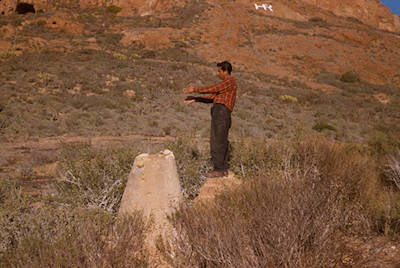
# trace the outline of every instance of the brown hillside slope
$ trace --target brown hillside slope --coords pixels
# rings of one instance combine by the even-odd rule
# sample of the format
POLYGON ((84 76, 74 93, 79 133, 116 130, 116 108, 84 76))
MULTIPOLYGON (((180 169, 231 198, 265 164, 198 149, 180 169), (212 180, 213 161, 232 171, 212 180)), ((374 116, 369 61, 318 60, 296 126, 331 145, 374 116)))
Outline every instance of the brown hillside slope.
POLYGON ((398 83, 399 55, 400 40, 399 35, 382 31, 359 22, 351 18, 337 16, 332 13, 313 6, 285 1, 276 1, 273 12, 266 11, 261 9, 255 10, 254 6, 247 1, 223 2, 214 5, 201 16, 198 23, 193 27, 197 31, 187 31, 191 38, 200 41, 194 48, 198 55, 203 57, 210 61, 216 61, 222 58, 232 59, 236 64, 250 71, 307 80, 322 71, 342 73, 352 69, 361 75, 362 79, 372 83, 383 84, 398 83))
MULTIPOLYGON (((120 15, 149 15, 155 21, 159 21, 160 27, 145 28, 123 23, 114 26, 109 31, 113 33, 121 32, 125 35, 121 43, 128 48, 135 44, 143 44, 147 49, 154 50, 168 47, 173 41, 180 42, 186 46, 186 50, 209 62, 214 62, 223 59, 229 59, 243 70, 279 76, 301 81, 312 86, 312 77, 321 72, 343 73, 352 70, 358 73, 362 80, 375 84, 394 84, 399 85, 400 37, 396 32, 400 31, 399 17, 393 14, 378 1, 367 1, 363 0, 353 1, 323 1, 311 0, 297 1, 279 0, 271 1, 273 12, 261 8, 256 10, 253 2, 248 0, 230 1, 201 1, 185 4, 181 1, 147 1, 143 0, 127 1, 120 0, 109 3, 121 7, 120 15), (178 22, 172 28, 161 25, 174 19, 178 22), (183 5, 191 8, 180 14, 183 5)), ((1 10, 7 14, 15 7, 16 1, 1 1, 1 10)), ((102 2, 81 0, 75 7, 92 7, 102 2)), ((44 2, 31 0, 32 4, 42 7, 44 2)))
MULTIPOLYGON (((65 1, 61 1, 31 0, 27 0, 22 2, 33 5, 36 10, 41 10, 46 11, 53 10, 59 6, 71 4, 76 7, 85 8, 92 8, 102 6, 109 6, 113 5, 122 8, 124 15, 140 14, 141 15, 148 15, 156 11, 170 8, 173 6, 181 6, 179 5, 185 1, 180 0, 176 1, 172 0, 114 0, 110 1, 104 0, 83 0, 69 1, 69 3, 62 3, 65 1)), ((5 15, 13 13, 16 9, 20 1, 16 0, 4 0, 0 2, 0 14, 5 15)))
POLYGON ((314 5, 326 10, 331 11, 335 14, 339 16, 348 17, 353 17, 367 24, 371 25, 380 29, 392 31, 399 32, 400 28, 400 17, 391 13, 391 12, 387 7, 382 4, 380 0, 338 0, 334 1, 330 0, 302 0, 310 5, 314 5))
MULTIPOLYGON (((268 3, 277 6, 286 5, 290 8, 308 10, 316 7, 333 13, 338 16, 349 17, 353 17, 369 25, 385 30, 396 32, 400 31, 400 17, 392 14, 391 11, 378 0, 371 1, 365 0, 303 0, 297 1, 277 0, 273 0, 268 3)), ((175 6, 183 6, 186 2, 182 0, 113 0, 109 1, 87 0, 79 0, 75 1, 69 1, 76 6, 82 8, 90 8, 107 5, 108 6, 113 5, 122 8, 122 14, 127 15, 138 14, 143 16, 159 11, 165 10, 175 6)), ((47 11, 55 8, 60 3, 42 0, 27 0, 22 2, 32 4, 36 10, 42 10, 47 11)), ((0 14, 5 15, 15 12, 17 5, 22 1, 12 0, 3 0, 0 4, 0 14)), ((243 0, 238 2, 242 2, 248 4, 252 4, 255 2, 243 0)), ((224 3, 224 1, 218 1, 218 3, 224 3)), ((216 1, 209 1, 210 4, 216 1)), ((279 12, 279 8, 276 10, 279 12)))

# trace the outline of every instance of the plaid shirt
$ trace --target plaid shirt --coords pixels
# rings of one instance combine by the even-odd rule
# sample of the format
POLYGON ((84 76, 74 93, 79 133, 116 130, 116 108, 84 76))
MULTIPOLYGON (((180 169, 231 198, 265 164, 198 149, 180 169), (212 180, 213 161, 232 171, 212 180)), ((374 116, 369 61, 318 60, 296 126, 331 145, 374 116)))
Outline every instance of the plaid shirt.
POLYGON ((223 104, 232 112, 234 107, 237 93, 237 85, 233 77, 232 76, 228 76, 225 80, 217 84, 209 86, 194 89, 194 92, 201 93, 213 93, 205 98, 213 100, 213 103, 218 103, 223 104))

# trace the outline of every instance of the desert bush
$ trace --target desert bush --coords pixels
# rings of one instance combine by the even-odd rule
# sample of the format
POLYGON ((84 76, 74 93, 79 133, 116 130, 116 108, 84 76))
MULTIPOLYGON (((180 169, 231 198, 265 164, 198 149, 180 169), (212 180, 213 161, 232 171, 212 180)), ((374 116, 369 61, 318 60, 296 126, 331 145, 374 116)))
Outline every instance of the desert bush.
POLYGON ((202 175, 207 169, 208 164, 207 162, 208 154, 197 145, 196 144, 193 139, 191 140, 188 138, 180 137, 174 141, 167 144, 167 148, 173 152, 175 156, 180 182, 182 189, 183 195, 187 198, 192 199, 196 197, 200 188, 204 183, 205 179, 202 175))
POLYGON ((382 195, 382 191, 380 192, 381 198, 374 198, 381 201, 377 204, 377 202, 372 202, 372 206, 370 206, 370 213, 374 223, 374 228, 378 231, 392 237, 400 237, 400 163, 400 151, 398 150, 384 157, 385 160, 380 160, 383 162, 380 167, 381 172, 381 177, 383 184, 379 186, 384 189, 383 196, 382 195))
POLYGON ((336 131, 336 128, 333 126, 325 122, 319 122, 315 124, 312 128, 312 129, 316 131, 321 132, 324 130, 329 130, 336 131))
POLYGON ((6 211, 2 211, 0 219, 2 234, 2 244, 8 242, 0 253, 0 266, 5 267, 127 267, 132 265, 136 267, 147 267, 146 253, 143 246, 145 227, 140 215, 135 215, 129 218, 116 220, 113 214, 100 210, 86 209, 54 208, 47 207, 43 209, 30 209, 18 214, 13 213, 12 217, 8 216, 6 211))
POLYGON ((118 148, 94 149, 87 145, 65 145, 59 158, 59 171, 60 178, 57 184, 58 193, 51 196, 42 196, 32 197, 23 192, 19 183, 14 179, 0 179, 0 267, 147 267, 147 252, 143 249, 145 233, 149 226, 142 221, 142 217, 139 213, 126 218, 117 218, 115 212, 118 207, 133 158, 133 151, 129 148, 118 148))
POLYGON ((323 19, 319 17, 312 17, 307 21, 309 22, 320 27, 327 27, 328 29, 329 25, 324 19, 323 19))
POLYGON ((231 143, 230 150, 230 169, 238 176, 242 178, 249 178, 257 176, 261 173, 279 166, 284 156, 284 152, 287 145, 280 142, 273 142, 261 139, 245 140, 236 140, 231 143))
POLYGON ((213 203, 193 207, 184 205, 171 219, 179 234, 173 251, 176 257, 172 263, 177 267, 325 267, 331 265, 340 265, 335 248, 337 242, 335 238, 338 232, 360 232, 366 234, 370 231, 370 223, 368 215, 362 209, 375 195, 367 185, 373 185, 378 181, 374 166, 369 158, 344 146, 324 140, 313 140, 297 142, 292 147, 281 147, 281 157, 274 165, 270 160, 263 163, 270 163, 270 167, 253 179, 245 181, 240 189, 220 195, 213 203))
POLYGON ((394 144, 396 141, 392 139, 388 133, 383 132, 379 131, 375 131, 371 133, 366 141, 373 151, 374 152, 378 154, 393 153, 393 152, 395 148, 394 144))
POLYGON ((322 18, 318 17, 312 17, 307 21, 312 22, 316 22, 316 23, 320 22, 324 22, 324 20, 322 18))
POLYGON ((108 12, 113 13, 111 14, 116 14, 120 12, 120 11, 123 9, 119 7, 114 5, 111 5, 106 8, 108 12))
POLYGON ((20 184, 15 181, 8 179, 1 178, 0 183, 0 254, 1 254, 11 247, 14 244, 18 241, 24 231, 23 228, 17 228, 18 224, 15 224, 19 219, 22 214, 29 209, 29 199, 25 195, 21 194, 20 189, 20 184))
POLYGON ((127 58, 127 56, 121 53, 113 53, 113 57, 118 59, 121 60, 126 60, 127 58))
POLYGON ((87 145, 65 145, 64 149, 61 155, 59 165, 59 175, 60 177, 56 183, 56 187, 59 193, 60 202, 95 208, 101 208, 107 211, 115 212, 118 208, 135 155, 134 149, 126 148, 109 148, 101 150, 96 150, 87 145))
POLYGON ((350 71, 345 73, 340 77, 340 81, 347 83, 353 83, 360 82, 360 78, 359 78, 358 74, 352 71, 350 71))
POLYGON ((400 150, 398 150, 396 155, 389 156, 388 163, 386 166, 386 173, 391 181, 393 182, 396 187, 400 190, 400 150))

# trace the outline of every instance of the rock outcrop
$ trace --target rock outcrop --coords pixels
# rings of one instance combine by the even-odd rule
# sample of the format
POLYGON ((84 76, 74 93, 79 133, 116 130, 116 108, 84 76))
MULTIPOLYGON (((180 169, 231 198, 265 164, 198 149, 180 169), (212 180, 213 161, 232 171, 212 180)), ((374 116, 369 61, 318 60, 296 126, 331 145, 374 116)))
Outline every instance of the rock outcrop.
MULTIPOLYGON (((185 1, 181 0, 114 0, 110 1, 102 0, 77 0, 75 6, 82 8, 92 8, 102 6, 109 6, 113 5, 121 8, 121 15, 129 15, 138 14, 142 16, 151 14, 156 11, 159 11, 171 8, 172 6, 183 5, 185 1)), ((68 6, 68 3, 57 3, 57 1, 52 2, 44 0, 26 0, 22 3, 31 4, 37 10, 41 10, 46 11, 51 10, 58 6, 63 4, 68 6)), ((16 11, 18 5, 22 1, 14 0, 2 0, 0 3, 0 14, 5 15, 11 14, 16 11)))

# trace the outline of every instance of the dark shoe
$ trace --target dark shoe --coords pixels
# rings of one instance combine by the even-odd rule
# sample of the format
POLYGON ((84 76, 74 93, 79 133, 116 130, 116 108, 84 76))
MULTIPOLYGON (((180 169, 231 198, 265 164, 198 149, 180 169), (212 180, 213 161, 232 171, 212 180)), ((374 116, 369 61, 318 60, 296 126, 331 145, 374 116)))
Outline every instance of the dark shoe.
POLYGON ((213 178, 224 177, 228 175, 228 171, 217 171, 213 170, 213 171, 208 172, 204 174, 206 178, 213 178))

